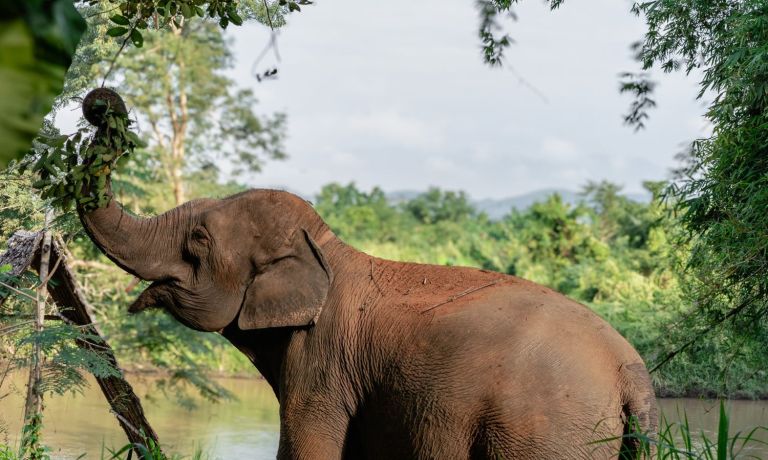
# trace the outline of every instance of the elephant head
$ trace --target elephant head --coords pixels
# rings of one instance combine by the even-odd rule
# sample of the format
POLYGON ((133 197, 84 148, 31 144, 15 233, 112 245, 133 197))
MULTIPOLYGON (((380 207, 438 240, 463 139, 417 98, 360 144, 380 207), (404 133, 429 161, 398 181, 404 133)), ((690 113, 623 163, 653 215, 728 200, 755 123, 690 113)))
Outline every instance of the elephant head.
POLYGON ((113 198, 106 207, 90 211, 79 209, 80 218, 89 236, 108 257, 125 270, 152 283, 129 308, 132 313, 151 307, 164 307, 180 321, 191 328, 206 331, 218 331, 236 321, 240 329, 250 329, 310 325, 316 321, 326 300, 332 280, 332 273, 321 250, 313 239, 313 235, 321 235, 329 230, 308 203, 292 194, 270 190, 253 190, 220 200, 208 199, 192 201, 156 217, 143 219, 131 216, 113 198))

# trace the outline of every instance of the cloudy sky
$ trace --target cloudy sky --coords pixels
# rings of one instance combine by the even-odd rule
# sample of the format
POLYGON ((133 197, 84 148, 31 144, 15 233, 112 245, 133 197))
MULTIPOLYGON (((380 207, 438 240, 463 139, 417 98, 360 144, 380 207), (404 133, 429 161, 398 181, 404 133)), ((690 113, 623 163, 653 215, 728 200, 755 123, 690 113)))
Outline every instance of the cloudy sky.
MULTIPOLYGON (((431 185, 465 190, 477 198, 509 196, 546 188, 577 189, 588 180, 607 179, 624 185, 627 192, 638 192, 643 180, 665 178, 683 144, 705 133, 702 102, 695 100, 697 78, 653 73, 660 86, 657 92, 658 105, 646 130, 637 134, 621 123, 631 98, 617 94, 619 72, 637 69, 628 47, 645 33, 642 21, 629 13, 630 2, 619 0, 566 1, 562 8, 552 13, 541 1, 527 0, 516 10, 520 19, 509 27, 516 42, 508 53, 506 67, 491 69, 482 63, 476 31, 477 20, 473 0, 392 0, 386 1, 322 0, 289 17, 289 25, 280 31, 278 40, 281 59, 278 80, 258 83, 252 75, 252 66, 269 38, 269 30, 257 23, 229 30, 235 41, 236 81, 255 90, 264 112, 283 111, 288 115, 288 161, 268 165, 262 174, 247 178, 253 186, 282 186, 308 195, 316 192, 326 182, 354 182, 366 189, 378 184, 386 190, 422 190, 431 185)), ((276 61, 271 54, 257 68, 263 71, 276 61)))
MULTIPOLYGON (((271 52, 255 68, 262 72, 277 65, 280 78, 259 83, 254 76, 254 65, 271 36, 268 28, 256 23, 227 29, 233 41, 236 66, 231 73, 240 86, 252 88, 260 101, 259 112, 285 112, 288 118, 287 161, 269 163, 262 173, 244 178, 253 187, 280 187, 311 197, 326 183, 354 183, 366 190, 377 185, 388 191, 423 190, 430 186, 466 191, 474 198, 502 198, 545 189, 577 190, 589 180, 609 180, 623 185, 627 193, 640 193, 642 181, 668 178, 676 155, 689 142, 708 133, 703 115, 705 103, 696 100, 698 78, 655 72, 657 105, 645 130, 636 133, 621 120, 632 99, 618 93, 618 73, 637 70, 628 45, 644 36, 643 21, 629 13, 631 2, 624 0, 568 1, 553 13, 540 0, 524 0, 516 9, 519 21, 507 24, 515 41, 502 68, 490 68, 482 62, 476 31, 477 17, 473 0, 320 0, 289 17, 289 24, 278 32, 280 63, 271 52)), ((78 111, 56 120, 65 127, 74 126, 78 111)))

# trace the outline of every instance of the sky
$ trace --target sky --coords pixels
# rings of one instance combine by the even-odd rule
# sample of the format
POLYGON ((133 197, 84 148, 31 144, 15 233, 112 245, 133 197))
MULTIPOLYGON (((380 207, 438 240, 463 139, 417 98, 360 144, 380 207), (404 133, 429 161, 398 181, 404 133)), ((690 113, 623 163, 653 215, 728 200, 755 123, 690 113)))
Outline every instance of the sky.
POLYGON ((618 93, 618 73, 637 69, 628 45, 644 36, 643 20, 629 13, 630 2, 619 0, 568 1, 553 13, 541 1, 527 0, 516 8, 518 21, 507 24, 515 43, 507 52, 506 66, 492 69, 483 63, 476 34, 477 18, 473 0, 392 0, 386 1, 321 0, 289 16, 289 24, 278 32, 279 64, 271 53, 258 64, 258 71, 277 65, 279 78, 259 83, 253 76, 253 65, 269 39, 269 28, 256 23, 227 29, 233 39, 236 66, 232 73, 239 85, 252 88, 260 101, 259 112, 281 111, 288 115, 287 161, 267 164, 262 173, 245 178, 252 187, 277 186, 312 196, 327 182, 354 183, 366 190, 378 185, 385 190, 423 190, 430 186, 466 191, 474 198, 501 198, 543 189, 579 190, 588 180, 609 180, 623 185, 629 194, 642 191, 641 181, 667 179, 675 157, 689 141, 706 134, 703 101, 696 101, 697 78, 655 72, 657 105, 645 130, 637 133, 622 123, 632 97, 618 93))

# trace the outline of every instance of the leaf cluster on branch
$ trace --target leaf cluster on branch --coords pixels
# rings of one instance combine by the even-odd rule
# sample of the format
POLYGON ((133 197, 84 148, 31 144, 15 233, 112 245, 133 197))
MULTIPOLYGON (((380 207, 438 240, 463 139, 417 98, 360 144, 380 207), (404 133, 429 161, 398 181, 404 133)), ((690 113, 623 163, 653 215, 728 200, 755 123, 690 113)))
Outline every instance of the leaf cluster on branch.
POLYGON ((72 205, 78 205, 87 210, 106 206, 110 198, 107 183, 108 175, 137 148, 144 145, 140 138, 130 130, 132 121, 124 110, 115 110, 103 100, 96 100, 95 107, 103 106, 103 125, 97 129, 91 127, 81 128, 71 135, 57 135, 47 136, 42 134, 36 138, 38 155, 19 163, 18 170, 22 174, 27 170, 37 174, 39 178, 32 185, 46 201, 50 198, 52 206, 65 211, 71 209, 72 205))

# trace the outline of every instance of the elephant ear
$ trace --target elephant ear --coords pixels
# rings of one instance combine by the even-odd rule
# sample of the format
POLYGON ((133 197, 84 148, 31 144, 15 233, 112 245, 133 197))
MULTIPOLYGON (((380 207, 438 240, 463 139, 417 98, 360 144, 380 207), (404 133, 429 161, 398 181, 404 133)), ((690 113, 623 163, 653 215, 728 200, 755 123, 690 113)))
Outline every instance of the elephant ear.
POLYGON ((333 275, 320 249, 304 229, 294 237, 291 253, 269 264, 263 272, 255 276, 247 290, 238 320, 239 329, 246 330, 279 327, 295 327, 311 325, 315 323, 326 301, 333 275))

